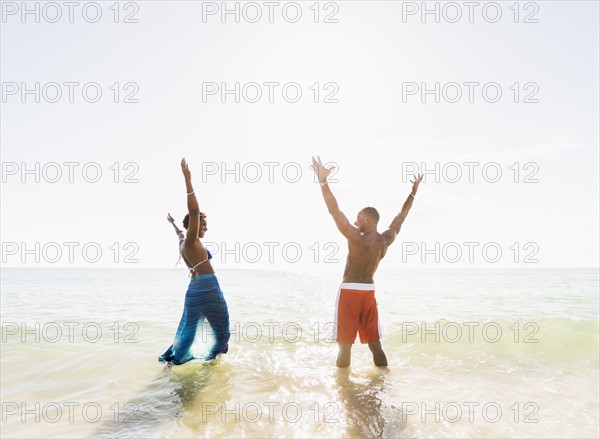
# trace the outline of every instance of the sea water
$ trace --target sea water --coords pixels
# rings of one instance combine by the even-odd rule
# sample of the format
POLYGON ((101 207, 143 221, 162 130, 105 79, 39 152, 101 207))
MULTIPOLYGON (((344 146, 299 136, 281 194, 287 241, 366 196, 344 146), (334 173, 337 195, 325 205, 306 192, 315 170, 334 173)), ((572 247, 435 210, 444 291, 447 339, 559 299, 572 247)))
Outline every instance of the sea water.
MULTIPOLYGON (((351 368, 339 370, 334 366, 338 348, 332 340, 334 306, 341 274, 244 270, 223 270, 217 273, 230 310, 232 332, 229 351, 212 364, 197 361, 169 368, 156 360, 172 342, 181 314, 188 281, 185 270, 119 269, 7 269, 1 269, 1 363, 2 437, 541 437, 599 437, 599 269, 429 270, 405 270, 377 273, 376 292, 388 368, 375 368, 368 347, 357 342, 353 347, 351 368)), ((211 343, 210 329, 205 327, 194 347, 200 355, 211 343)))

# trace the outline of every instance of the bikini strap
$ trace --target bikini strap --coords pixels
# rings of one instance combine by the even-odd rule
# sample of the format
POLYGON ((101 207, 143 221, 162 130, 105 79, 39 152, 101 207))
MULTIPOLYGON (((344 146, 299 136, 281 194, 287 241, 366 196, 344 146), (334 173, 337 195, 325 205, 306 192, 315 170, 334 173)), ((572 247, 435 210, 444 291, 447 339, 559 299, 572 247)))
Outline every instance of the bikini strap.
MULTIPOLYGON (((190 273, 190 279, 194 273, 196 268, 203 263, 210 259, 210 253, 209 253, 207 248, 203 245, 202 244, 203 249, 207 252, 207 258, 197 263, 197 264, 190 268, 188 266, 188 269, 190 273)), ((181 245, 184 240, 180 240, 180 256, 176 265, 177 266, 183 255, 183 250, 181 245)))

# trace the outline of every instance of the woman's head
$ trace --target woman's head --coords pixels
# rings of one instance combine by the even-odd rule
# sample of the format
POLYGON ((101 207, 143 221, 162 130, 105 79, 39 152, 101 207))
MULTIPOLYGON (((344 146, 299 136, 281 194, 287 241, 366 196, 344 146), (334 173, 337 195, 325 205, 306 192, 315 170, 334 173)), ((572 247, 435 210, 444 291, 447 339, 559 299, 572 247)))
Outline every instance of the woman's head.
MULTIPOLYGON (((204 212, 200 212, 199 215, 199 219, 200 225, 199 223, 198 238, 202 238, 207 230, 207 226, 206 215, 204 212)), ((187 230, 189 226, 189 214, 186 214, 184 218, 183 219, 183 227, 187 230)))

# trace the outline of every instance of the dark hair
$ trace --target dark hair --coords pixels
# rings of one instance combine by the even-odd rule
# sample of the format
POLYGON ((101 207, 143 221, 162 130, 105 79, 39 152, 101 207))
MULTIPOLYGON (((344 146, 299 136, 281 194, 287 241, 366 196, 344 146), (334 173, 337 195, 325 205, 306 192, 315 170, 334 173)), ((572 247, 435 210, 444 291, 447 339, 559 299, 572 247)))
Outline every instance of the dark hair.
POLYGON ((378 211, 373 207, 366 207, 361 211, 363 212, 368 216, 377 222, 379 221, 380 217, 378 211))
MULTIPOLYGON (((183 227, 187 230, 189 226, 189 213, 185 215, 185 216, 183 219, 183 227)), ((204 218, 206 218, 206 214, 204 212, 200 212, 199 215, 201 219, 204 218)))

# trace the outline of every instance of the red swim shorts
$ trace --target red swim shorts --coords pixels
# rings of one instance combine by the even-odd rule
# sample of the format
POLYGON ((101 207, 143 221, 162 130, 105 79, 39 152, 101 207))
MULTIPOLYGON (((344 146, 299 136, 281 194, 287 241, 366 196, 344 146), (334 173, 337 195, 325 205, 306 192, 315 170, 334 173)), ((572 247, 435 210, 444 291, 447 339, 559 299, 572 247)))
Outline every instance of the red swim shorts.
POLYGON ((381 334, 379 324, 377 304, 375 298, 375 288, 373 284, 351 283, 342 283, 339 290, 336 302, 335 317, 336 328, 335 336, 337 343, 349 344, 353 344, 355 340, 358 331, 361 343, 365 344, 374 341, 380 340, 381 334))

